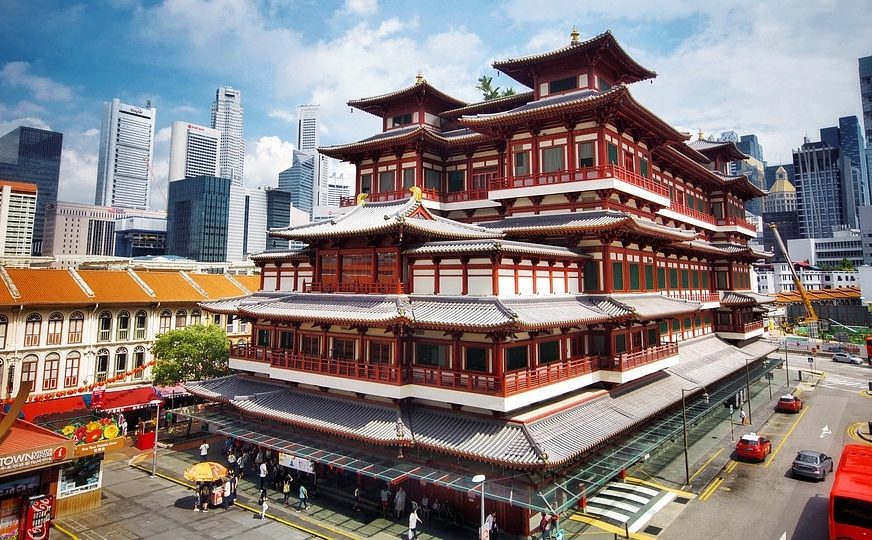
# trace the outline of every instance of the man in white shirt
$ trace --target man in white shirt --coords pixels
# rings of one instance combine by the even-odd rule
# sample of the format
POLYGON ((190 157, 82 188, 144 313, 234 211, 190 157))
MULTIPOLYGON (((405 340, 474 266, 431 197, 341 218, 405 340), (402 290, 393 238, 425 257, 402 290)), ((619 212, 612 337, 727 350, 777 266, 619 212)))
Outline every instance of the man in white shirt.
POLYGON ((409 516, 409 528, 408 539, 417 539, 417 532, 416 527, 421 521, 417 514, 417 507, 413 507, 413 508, 409 516))
POLYGON ((261 490, 264 490, 266 486, 266 478, 268 474, 268 468, 266 462, 262 462, 259 467, 260 486, 261 490))
POLYGON ((200 452, 201 462, 203 462, 207 460, 208 455, 209 443, 204 441, 200 446, 199 448, 200 452))

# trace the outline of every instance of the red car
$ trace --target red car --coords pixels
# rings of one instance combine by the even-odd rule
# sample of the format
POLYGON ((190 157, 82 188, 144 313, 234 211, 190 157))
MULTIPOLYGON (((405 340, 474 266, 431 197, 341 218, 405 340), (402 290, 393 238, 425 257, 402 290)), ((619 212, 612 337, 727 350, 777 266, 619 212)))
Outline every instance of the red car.
POLYGON ((780 397, 776 407, 776 411, 781 412, 789 412, 798 413, 802 408, 802 403, 801 399, 793 395, 784 395, 780 397))
POLYGON ((755 433, 748 433, 740 438, 736 446, 736 457, 743 458, 754 459, 760 461, 764 461, 767 455, 771 454, 771 442, 767 437, 760 436, 755 433))

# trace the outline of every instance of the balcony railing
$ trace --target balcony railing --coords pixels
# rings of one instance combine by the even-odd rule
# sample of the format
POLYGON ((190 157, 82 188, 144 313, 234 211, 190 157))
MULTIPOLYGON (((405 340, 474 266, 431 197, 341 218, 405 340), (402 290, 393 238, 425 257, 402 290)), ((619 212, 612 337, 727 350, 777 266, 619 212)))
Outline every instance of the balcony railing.
POLYGON ((328 283, 318 282, 304 283, 303 288, 303 292, 312 293, 344 293, 367 294, 403 294, 404 286, 402 282, 397 281, 392 283, 328 283))
POLYGON ((718 292, 702 291, 687 291, 672 290, 668 291, 661 291, 662 295, 674 298, 691 301, 704 303, 715 302, 719 302, 720 296, 718 292))
POLYGON ((753 231, 756 231, 756 226, 743 218, 734 216, 723 218, 717 220, 717 226, 740 226, 753 231))
POLYGON ((569 359, 565 361, 544 364, 531 369, 507 372, 504 377, 505 383, 504 395, 510 395, 547 385, 581 375, 591 373, 595 370, 598 357, 584 356, 569 359))
POLYGON ((714 327, 716 332, 722 332, 747 334, 763 328, 763 320, 760 321, 754 321, 742 324, 730 324, 726 325, 718 324, 714 327))
POLYGON ((366 363, 349 360, 341 360, 311 355, 280 349, 272 349, 247 345, 232 345, 230 355, 231 357, 268 363, 273 367, 293 370, 297 371, 391 384, 397 384, 401 383, 400 374, 401 367, 386 364, 366 363))
POLYGON ((449 203, 454 202, 462 202, 476 200, 484 200, 488 199, 488 193, 487 189, 474 189, 472 190, 446 193, 442 196, 443 202, 449 203))
POLYGON ((610 359, 606 358, 601 359, 600 368, 613 371, 624 371, 638 367, 673 356, 678 355, 678 343, 666 343, 659 345, 649 347, 640 351, 623 353, 610 359))
MULTIPOLYGON (((411 194, 408 189, 384 192, 370 193, 366 201, 369 202, 379 202, 400 200, 409 198, 411 194)), ((421 188, 422 194, 422 199, 426 200, 441 201, 442 197, 439 191, 431 188, 421 188)), ((357 197, 340 197, 340 207, 353 206, 357 204, 357 197)))
POLYGON ((669 193, 666 187, 625 168, 611 164, 606 165, 546 173, 539 173, 530 175, 500 178, 492 179, 488 187, 492 190, 512 189, 564 183, 615 178, 642 188, 661 196, 668 197, 669 193))
POLYGON ((715 225, 719 222, 713 215, 704 213, 673 200, 674 201, 670 201, 670 209, 689 217, 715 225))

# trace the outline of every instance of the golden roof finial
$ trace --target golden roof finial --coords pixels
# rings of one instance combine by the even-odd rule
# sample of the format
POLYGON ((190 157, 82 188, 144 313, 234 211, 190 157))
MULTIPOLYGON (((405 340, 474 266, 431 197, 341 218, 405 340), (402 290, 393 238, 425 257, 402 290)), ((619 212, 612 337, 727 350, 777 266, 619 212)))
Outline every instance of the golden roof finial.
POLYGON ((571 43, 578 43, 580 34, 576 27, 574 26, 572 30, 570 35, 571 37, 571 43))
POLYGON ((415 84, 420 84, 424 82, 424 78, 422 72, 419 70, 417 73, 415 80, 415 84))
POLYGON ((411 192, 414 199, 419 202, 422 200, 422 191, 420 187, 415 186, 411 186, 411 187, 407 189, 411 192))
POLYGON ((368 193, 359 193, 356 198, 357 205, 361 206, 364 205, 365 201, 368 197, 368 193))
POLYGON ((699 140, 703 140, 704 134, 702 130, 700 128, 698 131, 698 138, 699 140))

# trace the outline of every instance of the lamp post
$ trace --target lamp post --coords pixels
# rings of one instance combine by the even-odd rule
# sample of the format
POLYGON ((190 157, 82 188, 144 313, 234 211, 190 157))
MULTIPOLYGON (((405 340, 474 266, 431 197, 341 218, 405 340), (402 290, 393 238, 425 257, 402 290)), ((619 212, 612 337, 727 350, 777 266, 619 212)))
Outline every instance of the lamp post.
MULTIPOLYGON (((689 463, 688 452, 687 427, 686 404, 685 395, 689 390, 682 388, 682 405, 683 427, 684 456, 686 476, 686 481, 685 485, 690 485, 689 463)), ((704 402, 708 404, 709 400, 709 396, 704 387, 700 387, 703 391, 704 402)))
POLYGON ((748 359, 745 359, 746 367, 746 390, 748 409, 748 421, 749 425, 753 425, 752 418, 751 400, 750 385, 750 372, 749 363, 748 359))
POLYGON ((473 477, 472 480, 475 483, 480 485, 481 491, 481 521, 479 537, 480 539, 484 538, 485 516, 485 483, 486 477, 482 474, 478 474, 473 477))
POLYGON ((156 461, 158 445, 158 438, 160 419, 160 411, 161 399, 155 399, 149 403, 156 406, 155 433, 153 450, 152 467, 151 477, 153 478, 156 477, 156 461))
POLYGON ((785 354, 785 363, 786 383, 789 391, 790 387, 789 369, 788 356, 788 344, 787 337, 785 334, 784 338, 785 354))

